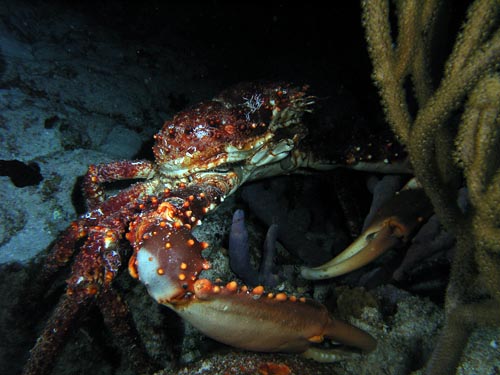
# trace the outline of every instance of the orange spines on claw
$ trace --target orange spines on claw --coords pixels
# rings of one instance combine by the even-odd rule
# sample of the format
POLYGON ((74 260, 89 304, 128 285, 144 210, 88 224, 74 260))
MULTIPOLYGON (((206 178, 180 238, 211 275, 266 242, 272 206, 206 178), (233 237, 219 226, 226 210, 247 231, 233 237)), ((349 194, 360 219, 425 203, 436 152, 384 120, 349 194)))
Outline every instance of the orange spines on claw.
POLYGON ((264 292, 264 287, 260 285, 258 286, 254 288, 253 287, 252 293, 256 295, 262 295, 264 292))
POLYGON ((233 292, 237 291, 238 285, 236 281, 232 281, 226 284, 226 289, 233 292))
POLYGON ((205 298, 210 294, 211 294, 213 288, 213 284, 207 279, 197 279, 193 286, 193 290, 195 294, 195 296, 201 299, 205 298))
POLYGON ((284 293, 278 293, 277 295, 276 293, 275 299, 278 301, 286 301, 287 299, 287 295, 284 293))

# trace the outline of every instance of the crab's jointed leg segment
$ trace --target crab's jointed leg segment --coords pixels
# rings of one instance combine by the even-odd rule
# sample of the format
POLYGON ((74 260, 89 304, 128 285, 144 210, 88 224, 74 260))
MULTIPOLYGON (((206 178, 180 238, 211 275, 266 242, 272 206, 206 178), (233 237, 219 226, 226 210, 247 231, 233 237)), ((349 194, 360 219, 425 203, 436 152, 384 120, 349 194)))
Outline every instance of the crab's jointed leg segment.
POLYGON ((119 161, 106 164, 90 165, 87 173, 84 178, 83 185, 83 189, 87 203, 89 209, 94 209, 104 202, 105 198, 104 190, 102 184, 108 182, 131 179, 150 179, 154 174, 154 165, 151 161, 142 160, 140 161, 119 161))
POLYGON ((72 258, 75 251, 76 243, 87 235, 87 232, 84 220, 77 220, 72 222, 68 228, 59 236, 58 240, 49 254, 46 259, 39 278, 40 280, 38 284, 44 284, 42 287, 45 288, 47 283, 51 281, 53 277, 60 269, 68 264, 72 258))
POLYGON ((133 350, 127 356, 141 367, 151 368, 148 356, 141 342, 135 340, 138 336, 127 309, 125 305, 111 288, 111 283, 120 266, 120 257, 117 250, 118 246, 120 228, 115 218, 111 216, 98 225, 89 226, 92 220, 82 219, 74 223, 63 235, 64 241, 58 243, 49 257, 55 266, 46 270, 44 276, 48 275, 52 276, 63 263, 69 261, 76 241, 82 238, 87 237, 82 249, 77 255, 73 265, 71 277, 67 281, 66 295, 62 298, 56 307, 48 323, 31 351, 31 357, 23 371, 25 375, 40 374, 48 372, 50 368, 56 361, 58 355, 74 322, 92 306, 97 302, 104 317, 105 321, 117 323, 114 319, 119 313, 120 321, 118 325, 110 325, 111 330, 117 339, 127 343, 134 343, 133 350))

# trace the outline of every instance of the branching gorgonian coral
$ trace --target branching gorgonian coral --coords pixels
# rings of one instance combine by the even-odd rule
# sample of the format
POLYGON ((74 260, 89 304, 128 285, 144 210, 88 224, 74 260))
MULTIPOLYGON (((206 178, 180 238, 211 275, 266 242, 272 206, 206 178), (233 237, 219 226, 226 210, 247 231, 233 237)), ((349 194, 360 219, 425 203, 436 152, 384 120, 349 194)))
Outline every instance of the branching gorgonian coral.
POLYGON ((431 78, 431 69, 435 67, 429 50, 438 36, 434 31, 444 8, 439 0, 396 0, 394 12, 398 23, 396 41, 392 39, 388 0, 363 0, 363 19, 370 56, 374 67, 373 78, 380 92, 387 120, 402 143, 406 145, 415 174, 430 199, 441 222, 457 238, 457 250, 453 261, 445 306, 446 322, 434 352, 427 366, 427 374, 454 374, 472 329, 480 326, 500 324, 500 76, 496 73, 500 59, 500 33, 499 24, 500 2, 493 0, 475 0, 469 8, 464 25, 458 35, 439 83, 434 85, 431 78), (465 185, 470 203, 468 210, 462 211, 457 201, 459 189, 465 185), (415 112, 409 110, 412 96, 418 106, 415 112), (413 91, 407 92, 410 83, 413 91))

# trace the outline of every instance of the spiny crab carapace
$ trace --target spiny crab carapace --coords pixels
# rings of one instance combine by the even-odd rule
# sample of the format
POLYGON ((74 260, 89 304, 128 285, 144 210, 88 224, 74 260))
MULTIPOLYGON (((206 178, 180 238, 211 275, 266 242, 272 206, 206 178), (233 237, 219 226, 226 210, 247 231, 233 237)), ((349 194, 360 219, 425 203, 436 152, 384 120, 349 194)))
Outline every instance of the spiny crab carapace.
MULTIPOLYGON (((198 241, 192 234, 192 230, 210 212, 247 181, 293 172, 302 167, 324 169, 328 166, 300 147, 307 132, 303 117, 311 110, 315 99, 307 94, 307 88, 282 84, 243 84, 223 92, 212 100, 203 102, 179 113, 166 123, 155 137, 154 161, 124 161, 90 167, 84 181, 84 189, 89 211, 80 217, 63 233, 45 262, 41 278, 47 280, 72 259, 77 243, 84 243, 75 255, 66 295, 62 298, 32 351, 24 374, 47 373, 75 318, 90 305, 97 305, 111 329, 125 343, 133 343, 134 328, 127 325, 126 308, 113 289, 112 284, 122 262, 121 241, 126 238, 133 248, 133 254, 129 261, 130 274, 144 283, 153 299, 172 309, 206 335, 229 345, 249 350, 273 352, 298 352, 317 360, 328 361, 334 358, 333 353, 313 346, 327 338, 367 352, 375 348, 376 342, 368 333, 331 317, 326 307, 311 299, 264 291, 262 286, 250 288, 231 281, 226 284, 209 280, 202 275, 210 266, 200 253, 209 245, 198 241), (128 178, 142 180, 113 196, 106 197, 103 184, 128 178)), ((399 222, 382 220, 385 237, 398 232, 395 239, 381 245, 388 246, 399 240, 407 228, 399 222)), ((140 362, 144 356, 140 345, 134 342, 135 362, 140 362)), ((315 278, 315 270, 304 269, 304 277, 315 278)), ((363 265, 368 258, 357 254, 363 265)), ((351 264, 341 272, 359 267, 351 264)), ((417 222, 413 216, 402 221, 417 222)), ((353 255, 351 250, 343 257, 349 259, 353 255)), ((351 163, 358 168, 362 163, 351 163)))

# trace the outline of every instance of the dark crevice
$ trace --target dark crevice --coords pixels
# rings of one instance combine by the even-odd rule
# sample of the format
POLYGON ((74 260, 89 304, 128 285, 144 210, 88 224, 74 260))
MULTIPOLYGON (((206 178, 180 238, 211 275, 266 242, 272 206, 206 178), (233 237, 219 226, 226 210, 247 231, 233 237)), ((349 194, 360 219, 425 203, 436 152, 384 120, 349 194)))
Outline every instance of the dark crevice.
POLYGON ((142 143, 141 147, 138 152, 134 155, 132 159, 137 160, 148 160, 153 161, 154 159, 154 155, 152 149, 154 144, 154 140, 152 136, 151 138, 142 143))
POLYGON ((77 178, 71 194, 71 200, 77 214, 80 215, 84 214, 87 210, 84 195, 82 190, 83 182, 84 177, 82 176, 77 177, 77 178))
POLYGON ((22 187, 38 185, 44 178, 40 172, 40 168, 38 164, 34 162, 25 163, 18 160, 0 160, 0 176, 8 176, 16 187, 22 187))
POLYGON ((44 128, 47 129, 52 129, 60 122, 60 118, 59 117, 55 115, 45 119, 44 124, 44 128))
POLYGON ((419 108, 418 109, 418 104, 417 100, 415 96, 415 91, 413 85, 409 76, 407 76, 403 84, 404 91, 406 95, 406 103, 408 103, 408 112, 410 113, 411 121, 415 118, 419 108))

